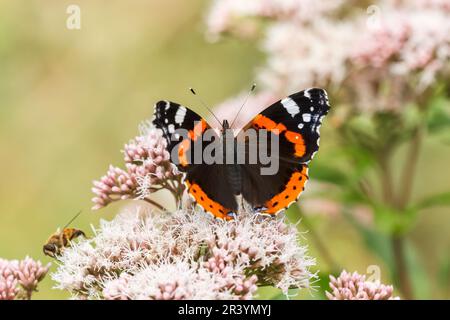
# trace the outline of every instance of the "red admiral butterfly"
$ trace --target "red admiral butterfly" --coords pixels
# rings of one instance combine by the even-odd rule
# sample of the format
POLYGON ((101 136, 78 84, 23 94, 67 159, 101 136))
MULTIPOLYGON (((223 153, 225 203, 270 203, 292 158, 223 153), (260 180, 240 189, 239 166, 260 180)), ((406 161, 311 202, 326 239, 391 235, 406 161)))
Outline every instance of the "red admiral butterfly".
MULTIPOLYGON (((278 171, 271 175, 261 175, 261 169, 265 165, 259 161, 255 163, 239 163, 227 164, 221 163, 189 162, 186 155, 196 149, 203 151, 212 143, 209 139, 202 139, 211 128, 207 122, 196 113, 176 103, 165 101, 158 101, 155 106, 153 124, 162 131, 171 154, 171 160, 185 176, 184 182, 191 197, 207 212, 220 219, 232 220, 239 207, 236 196, 241 195, 258 213, 274 215, 286 209, 298 199, 308 179, 308 164, 318 150, 320 134, 319 130, 322 119, 328 112, 329 108, 327 93, 323 89, 311 88, 291 95, 273 104, 257 115, 241 130, 237 137, 232 136, 235 141, 251 129, 257 132, 265 130, 278 139, 278 171), (188 133, 183 136, 177 133, 181 129, 188 133)), ((225 133, 230 127, 226 119, 222 125, 222 135, 214 137, 221 141, 225 140, 225 133)), ((269 154, 272 150, 271 143, 263 143, 258 137, 257 148, 265 148, 269 154)), ((244 139, 246 145, 253 143, 248 139, 244 139)), ((248 154, 250 148, 244 148, 248 154)))

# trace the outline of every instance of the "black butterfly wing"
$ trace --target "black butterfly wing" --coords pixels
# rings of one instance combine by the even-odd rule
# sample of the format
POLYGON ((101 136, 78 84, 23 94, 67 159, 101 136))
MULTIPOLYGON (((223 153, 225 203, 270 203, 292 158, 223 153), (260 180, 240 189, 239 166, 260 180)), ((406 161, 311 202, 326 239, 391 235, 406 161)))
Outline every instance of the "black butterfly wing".
POLYGON ((155 104, 152 122, 156 127, 162 130, 163 135, 167 142, 167 148, 170 153, 176 145, 182 140, 180 139, 176 139, 174 138, 176 131, 181 129, 189 131, 193 130, 196 124, 204 122, 205 130, 211 127, 207 123, 197 113, 177 103, 166 101, 160 101, 155 104))
MULTIPOLYGON (((255 164, 241 164, 241 173, 242 179, 241 192, 244 199, 250 204, 260 213, 274 215, 287 208, 298 199, 308 179, 308 164, 291 161, 289 155, 283 157, 283 150, 291 150, 290 145, 282 146, 285 142, 273 133, 269 137, 269 143, 260 144, 258 140, 256 149, 260 152, 261 147, 271 156, 272 162, 278 162, 275 174, 264 174, 263 169, 267 169, 268 165, 263 164, 259 161, 255 164), (278 154, 273 153, 271 141, 274 137, 279 144, 278 154)), ((247 145, 254 142, 246 141, 247 145)), ((247 146, 246 151, 252 150, 247 146)))
POLYGON ((165 101, 160 101, 155 104, 153 124, 158 128, 162 130, 172 162, 177 166, 179 170, 185 173, 184 182, 189 194, 196 202, 200 206, 206 211, 218 218, 225 219, 232 219, 232 213, 237 210, 237 203, 226 175, 225 166, 218 164, 205 164, 203 161, 197 162, 195 158, 196 153, 202 155, 204 150, 209 144, 219 138, 212 132, 213 139, 204 139, 207 130, 212 130, 205 120, 192 110, 173 102, 165 101))
POLYGON ((235 196, 228 180, 226 169, 225 165, 215 164, 208 165, 199 165, 189 170, 185 178, 185 182, 189 194, 193 200, 207 212, 220 219, 231 220, 238 207, 235 196))
POLYGON ((330 108, 326 91, 318 88, 310 88, 291 95, 273 104, 255 117, 246 128, 251 127, 255 129, 265 129, 269 131, 273 131, 278 130, 281 144, 279 148, 287 148, 287 150, 283 149, 279 156, 287 157, 297 163, 307 163, 313 158, 314 154, 318 151, 320 135, 319 131, 323 118, 328 112, 330 108))
MULTIPOLYGON (((245 200, 255 207, 259 208, 262 213, 275 214, 287 208, 298 199, 308 179, 308 164, 318 150, 320 135, 319 129, 323 118, 329 111, 328 97, 324 89, 312 88, 291 95, 286 98, 275 103, 256 116, 245 128, 243 133, 251 128, 257 130, 265 129, 278 139, 279 143, 278 153, 279 167, 278 172, 273 175, 262 175, 261 170, 264 166, 260 163, 249 165, 241 165, 242 171, 242 194, 245 200)), ((270 142, 263 147, 270 149, 270 142)), ((262 148, 258 139, 258 148, 262 148)))
POLYGON ((297 201, 305 186, 308 179, 308 166, 305 164, 300 164, 292 167, 292 163, 284 162, 280 162, 279 174, 271 176, 261 176, 260 169, 256 166, 245 167, 242 174, 243 178, 242 189, 242 195, 246 201, 252 205, 255 211, 264 214, 275 215, 284 210, 297 201))

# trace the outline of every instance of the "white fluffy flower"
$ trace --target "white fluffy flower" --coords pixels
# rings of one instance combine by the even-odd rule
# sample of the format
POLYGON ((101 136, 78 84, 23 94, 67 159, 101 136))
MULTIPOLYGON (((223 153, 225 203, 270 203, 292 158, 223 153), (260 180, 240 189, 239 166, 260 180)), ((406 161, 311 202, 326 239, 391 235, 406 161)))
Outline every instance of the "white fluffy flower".
POLYGON ((57 283, 58 288, 70 291, 76 297, 95 299, 101 298, 116 299, 252 299, 259 284, 276 286, 285 292, 291 287, 308 288, 310 284, 310 279, 316 277, 308 270, 315 262, 307 254, 306 247, 299 245, 298 232, 295 226, 287 225, 283 219, 274 219, 244 212, 240 213, 235 221, 229 222, 217 221, 201 212, 190 210, 182 210, 169 214, 154 213, 147 208, 139 205, 126 209, 111 221, 102 221, 94 238, 81 241, 64 251, 57 272, 51 276, 57 283))
POLYGON ((347 73, 346 60, 351 49, 351 42, 354 37, 350 24, 342 22, 335 22, 328 20, 319 20, 305 28, 289 21, 275 22, 268 26, 263 44, 263 50, 268 53, 267 65, 259 72, 259 77, 264 86, 268 88, 276 88, 280 94, 286 94, 297 91, 301 88, 306 88, 317 84, 332 83, 336 84, 341 82, 347 73))

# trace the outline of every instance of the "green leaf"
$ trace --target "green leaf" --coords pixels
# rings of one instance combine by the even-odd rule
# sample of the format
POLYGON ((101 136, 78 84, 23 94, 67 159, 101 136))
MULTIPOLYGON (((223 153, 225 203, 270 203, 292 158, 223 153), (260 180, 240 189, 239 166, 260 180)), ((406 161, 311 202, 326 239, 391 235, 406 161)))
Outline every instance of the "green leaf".
POLYGON ((414 208, 410 208, 402 211, 400 211, 391 207, 380 204, 373 204, 372 207, 374 211, 375 215, 375 222, 379 230, 383 232, 388 235, 398 235, 403 234, 410 230, 416 220, 417 212, 414 208))
MULTIPOLYGON (((327 299, 325 291, 330 291, 330 289, 329 285, 330 279, 329 280, 330 273, 321 272, 318 272, 317 277, 318 275, 318 277, 317 281, 312 285, 320 287, 318 291, 314 292, 314 295, 316 299, 327 299)), ((335 270, 337 271, 332 272, 331 274, 335 276, 336 277, 339 275, 340 271, 335 270)))
POLYGON ((406 244, 405 249, 406 262, 408 267, 409 274, 411 278, 413 293, 414 291, 414 299, 426 299, 430 297, 430 283, 431 283, 429 275, 424 267, 416 248, 413 245, 413 244, 405 239, 406 244))
POLYGON ((440 266, 438 274, 438 283, 439 285, 442 289, 447 291, 446 294, 450 293, 450 256, 447 251, 440 264, 440 266))
POLYGON ((281 290, 277 288, 275 288, 271 286, 264 286, 262 287, 258 287, 257 291, 257 295, 259 299, 264 299, 262 300, 271 299, 275 299, 275 297, 279 297, 277 298, 281 300, 283 298, 281 297, 282 293, 281 290))
POLYGON ((411 128, 416 128, 422 124, 423 122, 423 113, 418 107, 416 103, 410 103, 406 105, 405 105, 403 110, 401 114, 402 120, 406 128, 413 129, 411 128))
POLYGON ((270 300, 287 300, 287 298, 285 294, 281 293, 277 294, 270 298, 270 300))
POLYGON ((374 154, 366 149, 362 147, 354 146, 348 146, 345 149, 348 157, 349 155, 352 165, 351 172, 353 172, 352 177, 355 179, 357 179, 367 172, 367 170, 373 167, 376 161, 374 154))
POLYGON ((329 165, 323 165, 319 162, 313 162, 310 171, 313 179, 334 184, 342 186, 347 185, 348 181, 348 177, 340 170, 329 165))
POLYGON ((416 209, 424 209, 436 206, 446 206, 450 205, 450 192, 444 192, 446 193, 437 194, 429 197, 423 200, 416 205, 416 209))
POLYGON ((430 133, 437 133, 443 130, 448 130, 450 127, 450 101, 443 96, 439 96, 435 98, 430 102, 427 118, 428 129, 430 133))

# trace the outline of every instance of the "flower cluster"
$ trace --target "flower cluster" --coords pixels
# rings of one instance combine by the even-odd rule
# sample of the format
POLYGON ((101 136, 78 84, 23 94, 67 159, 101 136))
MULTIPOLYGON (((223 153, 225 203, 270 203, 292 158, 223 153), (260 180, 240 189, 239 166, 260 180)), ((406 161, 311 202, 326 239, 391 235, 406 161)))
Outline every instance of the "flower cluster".
POLYGON ((296 227, 288 224, 282 219, 274 219, 245 212, 241 212, 235 221, 229 222, 215 220, 201 212, 186 209, 163 215, 156 213, 140 204, 126 208, 111 221, 102 221, 95 237, 80 242, 67 249, 61 257, 61 263, 56 273, 52 274, 58 288, 70 291, 75 298, 92 299, 251 299, 255 294, 258 285, 272 285, 279 288, 286 294, 289 288, 309 288, 311 279, 316 277, 309 270, 315 263, 307 254, 306 247, 299 245, 299 235, 296 227))
POLYGON ((450 39, 449 1, 421 0, 406 1, 386 0, 379 0, 367 8, 358 6, 355 2, 298 0, 285 1, 275 0, 251 1, 227 0, 214 0, 207 18, 208 33, 216 38, 227 33, 242 37, 254 36, 262 31, 262 49, 267 55, 266 63, 257 73, 263 88, 282 95, 294 92, 301 88, 316 86, 325 86, 342 90, 343 83, 350 91, 346 97, 350 97, 358 109, 374 111, 397 108, 406 98, 413 98, 412 92, 420 92, 433 85, 439 77, 449 77, 450 39), (388 80, 387 86, 392 88, 391 95, 385 93, 383 82, 388 80))
POLYGON ((240 36, 251 36, 255 34, 258 28, 257 24, 250 20, 244 18, 255 18, 260 17, 268 19, 282 19, 300 22, 311 22, 319 15, 338 8, 342 1, 338 0, 324 0, 319 2, 312 0, 257 0, 237 1, 215 0, 212 5, 207 19, 207 23, 209 36, 213 39, 217 39, 221 34, 230 33, 240 36))
POLYGON ((0 258, 0 300, 12 300, 17 298, 24 299, 30 299, 33 292, 37 290, 38 283, 43 280, 48 271, 50 265, 44 266, 38 261, 36 261, 27 256, 25 259, 20 261, 16 260, 11 260, 11 261, 0 258))
POLYGON ((393 295, 393 287, 381 284, 379 280, 375 281, 367 281, 364 275, 361 275, 355 272, 353 274, 349 273, 344 270, 337 279, 336 277, 330 276, 330 286, 331 292, 326 292, 328 299, 333 300, 397 300, 400 298, 393 295))
POLYGON ((141 127, 141 134, 124 146, 124 152, 125 170, 111 165, 106 175, 95 181, 92 190, 96 196, 91 200, 94 202, 93 210, 97 210, 105 206, 114 201, 128 199, 138 199, 150 201, 148 197, 151 193, 163 189, 167 189, 172 193, 178 202, 181 198, 183 187, 181 180, 181 176, 177 171, 175 167, 170 161, 170 156, 166 148, 166 142, 162 135, 161 131, 150 126, 150 124, 143 124, 141 127))

